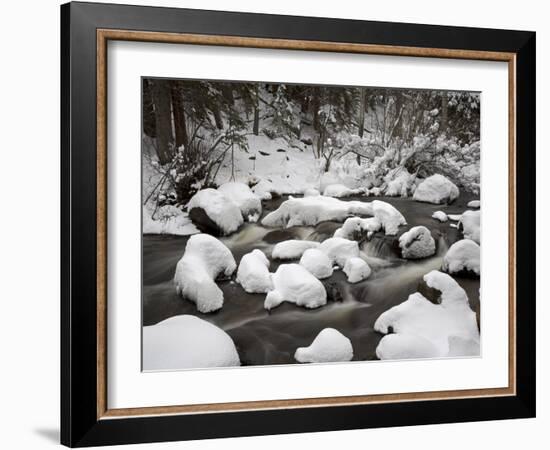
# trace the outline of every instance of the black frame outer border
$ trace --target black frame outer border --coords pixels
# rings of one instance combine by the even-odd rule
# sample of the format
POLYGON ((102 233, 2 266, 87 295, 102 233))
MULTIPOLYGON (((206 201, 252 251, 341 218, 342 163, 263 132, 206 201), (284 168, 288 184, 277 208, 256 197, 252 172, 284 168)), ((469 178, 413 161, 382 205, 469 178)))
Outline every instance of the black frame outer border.
POLYGON ((535 32, 530 32, 317 18, 89 3, 70 3, 61 6, 61 340, 61 444, 73 447, 321 431, 534 417, 536 408, 535 391, 535 66, 535 32), (517 107, 516 152, 517 184, 517 396, 462 399, 222 413, 124 418, 97 420, 96 415, 96 311, 96 32, 98 28, 256 37, 506 52, 517 53, 516 102, 517 107))

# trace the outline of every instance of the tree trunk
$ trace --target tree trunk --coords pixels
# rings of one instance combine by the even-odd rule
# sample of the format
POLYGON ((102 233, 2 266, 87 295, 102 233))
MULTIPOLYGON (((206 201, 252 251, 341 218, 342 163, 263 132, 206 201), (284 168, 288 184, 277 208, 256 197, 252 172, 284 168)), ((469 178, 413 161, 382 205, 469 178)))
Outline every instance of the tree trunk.
POLYGON ((171 91, 172 109, 174 120, 175 141, 177 149, 184 145, 184 149, 188 147, 189 139, 188 139, 183 97, 179 89, 177 82, 171 82, 171 91))
POLYGON ((441 125, 440 132, 442 133, 446 133, 448 126, 448 96, 447 92, 443 92, 442 94, 441 105, 441 125))
POLYGON ((311 103, 312 107, 313 123, 313 128, 318 131, 319 129, 319 117, 320 99, 320 95, 319 88, 314 86, 313 90, 311 103))
POLYGON ((170 90, 167 80, 152 80, 153 87, 152 91, 155 111, 155 117, 157 144, 157 153, 161 164, 165 164, 171 161, 172 157, 172 147, 173 141, 171 119, 171 101, 170 90))
POLYGON ((361 88, 361 93, 359 114, 358 123, 358 135, 363 138, 364 130, 365 111, 366 107, 366 88, 362 87, 364 88, 361 88))
POLYGON ((142 94, 143 128, 143 132, 148 136, 152 138, 156 137, 156 126, 154 104, 153 100, 152 87, 149 80, 144 78, 142 82, 142 94))
POLYGON ((255 88, 255 97, 254 101, 255 101, 254 108, 254 112, 253 131, 254 135, 258 136, 259 132, 259 98, 258 85, 256 85, 255 88))
POLYGON ((216 126, 219 130, 223 129, 223 123, 220 111, 218 107, 217 106, 213 108, 213 113, 215 121, 216 126))

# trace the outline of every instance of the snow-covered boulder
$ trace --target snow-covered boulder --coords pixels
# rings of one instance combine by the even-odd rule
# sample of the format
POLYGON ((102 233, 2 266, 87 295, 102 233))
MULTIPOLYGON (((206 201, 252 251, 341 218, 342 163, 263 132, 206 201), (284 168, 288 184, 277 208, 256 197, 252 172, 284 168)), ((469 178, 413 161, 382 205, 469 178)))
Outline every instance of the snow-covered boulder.
POLYGON ((478 209, 477 211, 465 211, 461 216, 459 222, 459 229, 462 229, 463 234, 464 238, 473 240, 480 245, 480 221, 481 213, 478 209))
POLYGON ((394 207, 390 204, 384 201, 374 200, 372 203, 372 214, 380 221, 381 225, 384 230, 386 235, 396 235, 398 231, 399 226, 408 224, 407 223, 403 215, 394 207))
POLYGON ((267 180, 263 179, 256 184, 251 189, 254 194, 262 200, 272 200, 272 192, 274 189, 273 183, 267 180))
POLYGON ((431 217, 436 220, 443 223, 448 221, 448 217, 447 214, 442 211, 437 211, 433 213, 431 217))
POLYGON ((314 241, 300 240, 288 240, 277 243, 273 248, 272 253, 272 258, 284 260, 299 259, 305 251, 309 249, 318 248, 320 244, 314 241))
POLYGON ((340 198, 341 197, 345 197, 359 194, 362 192, 358 189, 351 189, 346 186, 342 184, 332 184, 327 186, 326 186, 323 192, 324 196, 340 198))
POLYGON ((480 246, 472 240, 468 239, 464 239, 454 243, 451 247, 450 247, 445 256, 443 261, 442 270, 451 274, 474 274, 478 276, 480 275, 480 246))
POLYGON ((340 237, 353 240, 358 240, 362 239, 364 235, 370 236, 375 232, 380 230, 382 226, 379 219, 375 217, 364 218, 356 217, 353 217, 346 219, 343 225, 335 231, 333 237, 340 237))
POLYGON ((312 188, 308 188, 304 190, 303 195, 305 197, 319 196, 320 194, 320 192, 316 189, 312 188))
POLYGON ((352 257, 347 259, 344 266, 343 271, 347 276, 347 281, 351 283, 356 283, 364 280, 370 276, 371 270, 368 264, 362 259, 358 257, 352 257))
POLYGON ((244 183, 236 182, 227 182, 218 187, 218 191, 222 193, 235 204, 240 210, 245 221, 256 222, 259 218, 262 212, 262 207, 260 198, 255 194, 252 191, 249 186, 244 183))
POLYGON ((313 275, 318 279, 322 279, 330 277, 333 273, 333 267, 331 261, 327 255, 323 252, 316 248, 310 248, 305 251, 302 256, 300 260, 300 264, 305 268, 313 275))
POLYGON ((480 200, 473 200, 469 202, 468 202, 467 206, 470 208, 480 208, 480 200))
POLYGON ((272 280, 274 289, 267 294, 264 304, 265 309, 270 310, 278 306, 285 301, 309 308, 316 308, 325 305, 327 301, 327 294, 324 286, 318 279, 302 266, 298 264, 282 264, 272 276, 272 280))
POLYGON ((209 188, 198 191, 191 199, 187 205, 189 216, 196 226, 203 231, 218 235, 227 235, 237 231, 239 227, 243 224, 243 217, 240 209, 234 202, 230 200, 221 192, 214 189, 209 188))
POLYGON ((178 315, 170 318, 151 326, 143 326, 143 368, 148 371, 159 370, 174 370, 196 368, 240 366, 240 361, 236 348, 230 336, 225 332, 211 323, 191 315, 178 315))
POLYGON ((359 247, 357 242, 355 241, 337 237, 333 237, 322 242, 319 247, 319 250, 326 254, 332 263, 344 268, 346 260, 352 257, 359 257, 359 247))
POLYGON ((332 328, 325 328, 314 339, 310 346, 298 348, 295 353, 295 358, 298 362, 305 363, 313 363, 342 362, 351 361, 353 357, 353 348, 350 340, 340 332, 332 328))
POLYGON ((381 340, 376 350, 377 356, 382 359, 430 358, 454 356, 466 356, 479 355, 479 345, 480 341, 475 312, 470 308, 466 293, 451 276, 438 271, 431 271, 423 277, 428 287, 441 292, 439 305, 433 303, 417 292, 413 294, 404 302, 392 308, 380 315, 374 325, 375 330, 386 335, 381 340), (469 345, 456 345, 460 343, 469 345))
POLYGON ((399 238, 399 245, 403 258, 410 259, 419 259, 428 257, 435 254, 435 242, 429 229, 424 226, 417 226, 404 233, 399 238))
POLYGON ((263 252, 255 248, 253 251, 247 254, 242 257, 238 267, 236 280, 243 288, 247 293, 266 293, 272 289, 271 276, 269 272, 269 261, 263 252))
POLYGON ((436 204, 449 203, 453 202, 459 195, 459 190, 457 186, 448 179, 442 175, 436 174, 425 179, 416 189, 412 198, 417 201, 436 204))
POLYGON ((236 262, 230 250, 217 239, 207 234, 198 234, 190 237, 187 243, 184 255, 177 264, 174 279, 177 293, 196 304, 199 312, 206 313, 218 310, 223 306, 223 293, 214 280, 221 275, 228 277, 236 270, 236 262))

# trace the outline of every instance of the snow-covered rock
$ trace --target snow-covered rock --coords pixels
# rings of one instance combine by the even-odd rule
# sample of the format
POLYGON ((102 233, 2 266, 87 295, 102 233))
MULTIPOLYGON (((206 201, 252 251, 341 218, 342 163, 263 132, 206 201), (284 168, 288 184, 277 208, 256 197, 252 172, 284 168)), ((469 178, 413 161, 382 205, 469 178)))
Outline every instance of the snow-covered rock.
POLYGON ((353 240, 359 240, 366 234, 368 235, 380 230, 382 226, 378 218, 374 217, 366 218, 352 217, 347 219, 346 219, 343 225, 335 231, 333 237, 340 237, 353 240))
POLYGON ((282 264, 272 276, 272 280, 274 289, 267 294, 264 304, 265 309, 270 310, 278 306, 285 301, 309 308, 316 308, 325 305, 327 301, 327 294, 324 286, 318 279, 302 266, 298 264, 282 264))
POLYGON ((309 188, 304 190, 303 195, 305 197, 319 196, 320 194, 320 193, 317 189, 311 188, 309 188))
POLYGON ((462 214, 448 214, 447 216, 449 220, 454 221, 460 221, 462 214))
POLYGON ((253 251, 243 256, 239 264, 236 281, 240 284, 247 293, 266 293, 272 289, 271 275, 269 272, 269 261, 263 252, 255 248, 253 251))
POLYGON ((469 202, 468 202, 467 206, 470 208, 480 208, 481 202, 480 204, 480 200, 473 200, 469 202))
POLYGON ((389 203, 377 200, 372 201, 372 214, 379 220, 386 235, 396 235, 398 231, 399 226, 404 225, 407 223, 403 215, 394 207, 389 203))
POLYGON ((243 217, 240 209, 234 202, 230 200, 221 192, 214 189, 208 188, 199 191, 192 197, 187 206, 191 218, 195 223, 202 222, 198 225, 209 228, 218 228, 216 229, 207 231, 213 231, 217 234, 226 235, 233 233, 243 224, 243 217), (206 224, 204 218, 200 216, 204 213, 213 224, 206 224))
POLYGON ((432 256, 435 252, 435 242, 429 229, 424 226, 417 226, 404 233, 399 238, 399 246, 401 249, 402 257, 408 259, 418 259, 432 256))
POLYGON ((464 212, 461 216, 459 222, 459 228, 462 228, 464 238, 473 240, 480 245, 480 219, 481 213, 479 210, 475 211, 469 211, 464 212))
POLYGON ((262 179, 256 184, 251 189, 254 194, 262 200, 272 200, 272 192, 274 188, 273 184, 268 180, 262 179))
POLYGON ((479 355, 479 333, 477 325, 475 312, 470 308, 466 293, 451 276, 438 271, 431 271, 423 277, 428 287, 441 292, 440 303, 435 305, 418 292, 413 294, 404 302, 383 313, 376 321, 374 327, 376 331, 387 335, 382 338, 376 350, 377 356, 382 359, 430 358, 454 356, 466 356, 479 355), (461 343, 469 345, 457 345, 461 343))
POLYGON ((330 277, 333 273, 333 267, 331 261, 327 255, 323 252, 316 248, 310 248, 305 251, 302 256, 299 263, 318 279, 322 279, 330 277))
POLYGON ((359 247, 357 242, 355 241, 337 237, 333 237, 325 240, 319 245, 319 250, 326 254, 332 263, 344 268, 346 260, 352 257, 359 257, 359 247))
POLYGON ((240 366, 240 361, 236 348, 230 336, 218 327, 206 321, 191 315, 181 315, 172 317, 154 325, 143 327, 143 370, 174 370, 196 368, 240 366))
POLYGON ((229 199, 235 203, 240 210, 245 221, 256 222, 259 218, 262 212, 262 207, 260 198, 255 194, 252 191, 249 186, 244 183, 236 182, 228 182, 219 186, 217 190, 225 195, 229 199))
POLYGON ((445 256, 443 261, 442 270, 451 274, 457 274, 463 272, 476 274, 478 277, 480 274, 480 246, 472 240, 468 239, 464 239, 454 243, 451 247, 450 247, 445 256))
POLYGON ((442 211, 437 211, 433 213, 431 217, 440 222, 446 222, 448 221, 448 217, 447 214, 442 211))
POLYGON ((459 190, 457 186, 448 179, 442 175, 436 174, 425 179, 416 189, 413 196, 414 201, 426 202, 435 204, 450 203, 454 201, 459 195, 459 190))
POLYGON ((199 312, 206 313, 218 310, 223 306, 223 293, 215 282, 216 278, 221 275, 228 277, 236 270, 236 262, 230 250, 217 239, 207 234, 198 234, 190 237, 187 243, 184 255, 177 264, 174 279, 177 293, 196 304, 199 312))
POLYGON ((346 186, 342 184, 332 184, 327 186, 326 186, 323 192, 324 196, 340 198, 341 197, 345 197, 359 194, 362 192, 358 189, 351 189, 346 186))
POLYGON ((352 257, 347 259, 344 266, 343 271, 347 276, 347 281, 351 283, 356 283, 364 280, 370 276, 371 270, 368 264, 362 259, 358 257, 352 257))
POLYGON ((272 253, 272 258, 277 259, 286 260, 295 259, 299 259, 306 250, 309 249, 318 248, 320 244, 314 241, 300 240, 288 240, 277 243, 273 248, 272 253))
POLYGON ((298 348, 295 353, 295 358, 298 362, 305 363, 343 362, 352 360, 353 356, 353 348, 350 340, 340 332, 332 328, 325 328, 319 333, 313 341, 310 346, 298 348))

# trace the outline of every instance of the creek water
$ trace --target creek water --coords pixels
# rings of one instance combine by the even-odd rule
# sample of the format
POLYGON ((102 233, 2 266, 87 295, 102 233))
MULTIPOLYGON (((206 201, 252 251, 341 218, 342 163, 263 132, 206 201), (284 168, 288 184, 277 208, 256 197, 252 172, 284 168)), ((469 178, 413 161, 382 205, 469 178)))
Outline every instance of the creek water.
MULTIPOLYGON (((348 283, 344 274, 337 270, 328 280, 323 280, 330 298, 326 306, 311 311, 286 302, 271 311, 264 310, 265 294, 247 294, 234 279, 218 282, 224 294, 224 304, 221 310, 207 314, 198 313, 194 303, 176 295, 173 279, 176 265, 184 252, 188 237, 153 235, 143 235, 143 289, 142 294, 143 326, 152 325, 175 315, 192 314, 210 322, 224 330, 233 338, 243 365, 295 364, 294 353, 298 347, 307 346, 324 327, 336 328, 352 341, 355 360, 376 360, 375 350, 382 336, 373 329, 374 323, 381 313, 406 300, 409 295, 416 292, 423 275, 434 269, 439 269, 446 251, 451 244, 462 238, 461 233, 449 224, 457 222, 440 223, 430 217, 434 211, 441 210, 449 214, 460 214, 467 209, 466 203, 473 198, 463 194, 451 205, 434 205, 416 202, 408 198, 378 197, 397 208, 406 218, 408 225, 400 228, 398 236, 388 237, 379 232, 374 235, 371 240, 360 245, 362 254, 373 270, 371 276, 365 281, 355 284, 348 283), (436 255, 420 260, 400 259, 395 249, 395 241, 401 233, 417 225, 423 225, 430 229, 437 245, 436 255)), ((269 229, 257 224, 245 224, 237 233, 220 239, 232 252, 238 265, 243 255, 257 248, 265 252, 271 262, 270 271, 274 272, 282 262, 270 259, 272 248, 278 242, 290 239, 304 239, 321 241, 331 236, 341 224, 334 222, 324 222, 314 227, 295 227, 287 229, 269 229)), ((472 309, 479 308, 479 279, 456 278, 457 282, 466 290, 472 309)), ((277 208, 286 197, 263 202, 264 215, 277 208)), ((351 197, 342 200, 372 201, 372 198, 351 197)))

